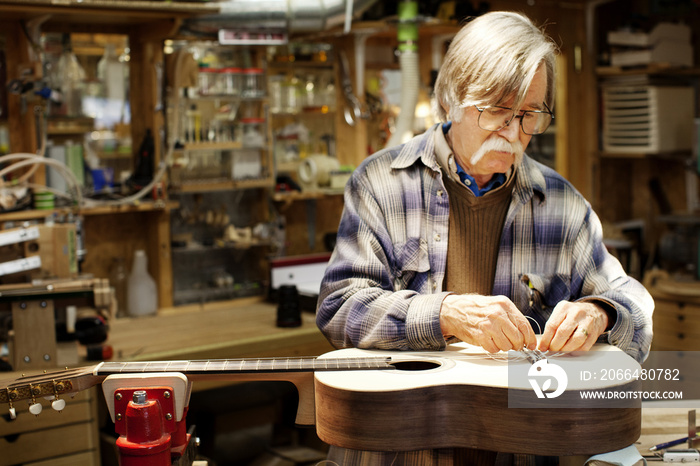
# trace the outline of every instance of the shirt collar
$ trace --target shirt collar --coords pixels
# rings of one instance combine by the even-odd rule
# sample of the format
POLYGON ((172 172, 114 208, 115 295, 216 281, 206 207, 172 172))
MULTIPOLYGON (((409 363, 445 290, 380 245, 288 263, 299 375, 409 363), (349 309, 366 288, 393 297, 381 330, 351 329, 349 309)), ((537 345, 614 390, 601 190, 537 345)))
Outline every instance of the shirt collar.
POLYGON ((463 184, 477 197, 482 196, 490 191, 499 187, 507 181, 511 171, 509 170, 507 174, 501 173, 494 175, 484 187, 480 189, 477 184, 475 178, 468 174, 459 164, 454 156, 452 149, 447 141, 446 136, 452 125, 451 121, 441 125, 441 131, 436 131, 435 136, 435 144, 438 163, 444 168, 453 180, 459 181, 463 184))
POLYGON ((504 184, 506 182, 507 178, 506 174, 500 173, 495 174, 483 188, 479 188, 474 177, 465 172, 454 157, 453 158, 457 169, 457 173, 462 183, 472 191, 476 197, 480 197, 504 184))

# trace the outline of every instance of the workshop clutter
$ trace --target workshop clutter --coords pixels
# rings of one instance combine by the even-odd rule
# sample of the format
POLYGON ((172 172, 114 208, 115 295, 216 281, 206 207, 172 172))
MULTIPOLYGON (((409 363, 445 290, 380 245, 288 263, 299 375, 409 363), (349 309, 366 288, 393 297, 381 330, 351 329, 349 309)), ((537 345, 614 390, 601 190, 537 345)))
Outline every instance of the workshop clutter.
POLYGON ((30 282, 37 279, 62 278, 75 278, 78 274, 78 239, 75 223, 59 223, 50 225, 37 225, 8 229, 0 232, 0 282, 5 283, 13 283, 30 282))
POLYGON ((693 47, 691 43, 691 29, 688 25, 665 22, 661 22, 647 32, 633 29, 621 29, 608 32, 607 39, 610 49, 610 65, 615 66, 630 66, 651 65, 674 66, 693 66, 693 47))

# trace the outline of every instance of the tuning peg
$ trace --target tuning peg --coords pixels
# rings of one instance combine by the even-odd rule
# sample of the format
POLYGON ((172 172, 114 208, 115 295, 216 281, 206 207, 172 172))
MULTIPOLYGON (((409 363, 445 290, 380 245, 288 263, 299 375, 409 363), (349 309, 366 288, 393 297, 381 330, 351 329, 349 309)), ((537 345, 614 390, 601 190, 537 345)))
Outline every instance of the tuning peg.
POLYGON ((51 406, 54 410, 60 412, 64 409, 66 405, 66 401, 62 399, 56 399, 52 401, 51 406))
POLYGON ((30 404, 29 407, 29 412, 34 415, 37 416, 42 412, 43 408, 42 404, 41 403, 35 402, 37 403, 30 404))
POLYGON ((13 401, 12 403, 13 398, 12 394, 9 389, 10 388, 5 388, 5 390, 9 407, 9 413, 10 417, 12 420, 16 419, 16 410, 13 405, 13 401))
POLYGON ((58 384, 53 379, 53 387, 54 393, 53 400, 50 406, 56 411, 61 412, 65 408, 66 404, 65 400, 60 399, 58 394, 59 388, 63 386, 58 384))
POLYGON ((29 412, 37 417, 43 409, 43 407, 40 403, 36 402, 35 396, 39 394, 40 390, 36 387, 33 387, 31 383, 29 386, 30 392, 32 396, 31 401, 29 405, 29 412))

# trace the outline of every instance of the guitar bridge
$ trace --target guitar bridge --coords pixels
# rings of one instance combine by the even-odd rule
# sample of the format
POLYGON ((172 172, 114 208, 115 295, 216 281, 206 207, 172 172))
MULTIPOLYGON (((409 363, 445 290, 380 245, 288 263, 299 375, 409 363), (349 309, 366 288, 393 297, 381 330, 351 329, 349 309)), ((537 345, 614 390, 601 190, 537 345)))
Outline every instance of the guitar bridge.
POLYGON ((546 354, 541 351, 537 349, 533 350, 527 348, 523 348, 522 352, 529 361, 533 364, 541 360, 547 359, 546 354))

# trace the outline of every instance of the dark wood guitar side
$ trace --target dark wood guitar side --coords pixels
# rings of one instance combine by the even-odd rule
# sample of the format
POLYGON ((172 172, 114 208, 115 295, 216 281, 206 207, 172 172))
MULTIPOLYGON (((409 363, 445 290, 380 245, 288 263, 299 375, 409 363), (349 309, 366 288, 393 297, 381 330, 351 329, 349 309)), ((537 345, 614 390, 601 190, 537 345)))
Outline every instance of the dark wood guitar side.
MULTIPOLYGON (((509 408, 509 389, 507 379, 507 363, 495 361, 482 353, 482 358, 459 360, 469 350, 456 347, 444 352, 422 355, 426 370, 416 370, 415 363, 401 373, 401 354, 391 353, 393 363, 400 371, 357 372, 351 375, 336 373, 317 373, 315 377, 316 411, 316 426, 319 437, 329 444, 358 450, 401 451, 453 447, 475 448, 503 452, 534 454, 552 456, 591 455, 621 449, 633 444, 641 434, 641 400, 626 402, 612 401, 605 407, 591 408, 589 403, 583 401, 577 388, 564 392, 554 408, 509 408), (429 368, 429 360, 440 364, 447 360, 455 361, 449 367, 429 368)), ((585 357, 605 357, 606 352, 621 351, 616 348, 602 345, 585 357)), ((344 355, 357 357, 360 350, 352 349, 328 353, 339 359, 344 355)), ((615 386, 615 390, 639 390, 639 384, 635 381, 615 386)), ((532 388, 522 387, 515 396, 532 397, 532 388)), ((366 356, 381 356, 388 352, 364 351, 366 356)), ((608 390, 612 387, 599 385, 597 389, 608 390)), ((639 366, 629 357, 630 367, 639 366)), ((410 358, 415 361, 417 357, 415 353, 410 358)))

